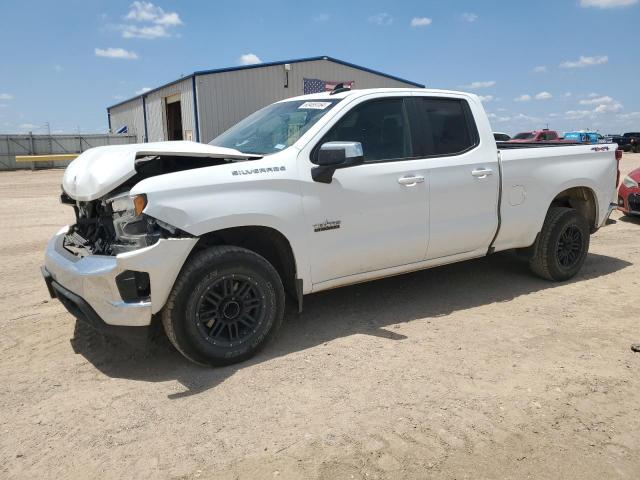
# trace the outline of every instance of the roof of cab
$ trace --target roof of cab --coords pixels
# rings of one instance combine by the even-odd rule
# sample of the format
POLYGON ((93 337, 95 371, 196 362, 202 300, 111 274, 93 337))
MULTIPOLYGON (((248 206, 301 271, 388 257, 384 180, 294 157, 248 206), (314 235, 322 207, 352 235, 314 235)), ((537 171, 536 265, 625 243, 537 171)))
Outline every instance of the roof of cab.
POLYGON ((418 93, 426 93, 436 95, 445 95, 449 94, 471 96, 475 95, 467 92, 448 90, 404 87, 399 88, 380 88, 360 89, 346 90, 334 94, 331 92, 324 92, 304 95, 283 99, 276 103, 291 101, 330 99, 342 99, 348 97, 352 97, 366 95, 374 93, 391 93, 395 92, 418 93))

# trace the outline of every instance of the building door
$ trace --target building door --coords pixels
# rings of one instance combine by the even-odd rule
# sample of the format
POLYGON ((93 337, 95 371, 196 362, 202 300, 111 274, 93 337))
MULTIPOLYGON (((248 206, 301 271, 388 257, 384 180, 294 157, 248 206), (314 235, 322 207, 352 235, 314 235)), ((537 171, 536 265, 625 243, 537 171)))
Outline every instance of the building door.
POLYGON ((181 111, 180 95, 171 96, 166 98, 166 111, 167 133, 167 140, 171 141, 176 140, 183 140, 182 118, 181 111))

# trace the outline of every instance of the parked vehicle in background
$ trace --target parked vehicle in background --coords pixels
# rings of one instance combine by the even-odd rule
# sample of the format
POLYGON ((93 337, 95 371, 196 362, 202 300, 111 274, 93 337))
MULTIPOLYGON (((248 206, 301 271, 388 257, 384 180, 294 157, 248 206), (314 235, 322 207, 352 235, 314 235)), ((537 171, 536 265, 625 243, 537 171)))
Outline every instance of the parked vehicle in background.
POLYGON ((613 143, 617 143, 619 147, 626 152, 633 152, 640 153, 640 132, 628 132, 620 136, 614 136, 610 139, 613 143))
POLYGON ((618 189, 618 209, 626 215, 640 215, 640 167, 639 169, 634 170, 624 177, 618 189))
POLYGON ((573 142, 587 144, 591 144, 604 143, 607 141, 605 137, 598 132, 586 131, 574 131, 572 132, 566 132, 564 135, 563 140, 567 142, 573 142))
POLYGON ((494 139, 497 141, 509 141, 511 138, 508 134, 500 132, 493 132, 494 139))
POLYGON ((286 293, 302 309, 303 295, 338 287, 479 257, 507 249, 526 248, 532 273, 551 281, 569 280, 581 269, 588 252, 590 235, 603 225, 616 205, 618 164, 613 145, 597 147, 556 143, 521 144, 501 143, 497 149, 488 118, 477 94, 427 89, 375 89, 351 91, 345 88, 283 100, 255 112, 208 144, 183 141, 102 147, 88 150, 71 163, 63 176, 61 200, 76 212, 76 224, 62 228, 47 244, 43 274, 51 295, 58 298, 73 315, 107 331, 149 329, 154 319, 160 320, 170 341, 186 358, 203 365, 226 365, 250 358, 274 336, 283 319, 286 293))
POLYGON ((559 142, 560 138, 557 132, 553 130, 545 129, 540 130, 528 131, 518 133, 511 138, 509 142, 527 143, 534 142, 559 142))

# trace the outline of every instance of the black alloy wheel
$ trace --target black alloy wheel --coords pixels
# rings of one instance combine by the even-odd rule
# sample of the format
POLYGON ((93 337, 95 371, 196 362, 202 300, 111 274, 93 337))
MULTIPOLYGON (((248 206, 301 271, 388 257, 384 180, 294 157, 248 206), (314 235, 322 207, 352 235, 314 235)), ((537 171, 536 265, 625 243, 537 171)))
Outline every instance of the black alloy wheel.
POLYGON ((568 207, 552 206, 548 211, 544 223, 536 241, 533 246, 533 253, 529 261, 531 269, 535 274, 548 280, 563 281, 570 279, 579 272, 587 257, 590 240, 590 226, 586 218, 573 208, 568 207))
POLYGON ((220 245, 207 248, 195 253, 186 263, 176 281, 162 312, 162 322, 167 336, 176 349, 188 359, 202 365, 217 366, 233 364, 251 358, 274 337, 283 320, 285 299, 282 281, 276 270, 265 258, 250 250, 235 246, 220 245))
POLYGON ((583 238, 581 230, 575 225, 571 224, 566 227, 559 237, 556 253, 558 262, 562 267, 568 269, 574 266, 580 258, 583 248, 583 238))
POLYGON ((198 329, 209 343, 224 347, 233 347, 249 340, 256 332, 262 323, 264 316, 265 294, 258 283, 245 275, 230 274, 213 280, 200 297, 196 305, 196 321, 198 329))

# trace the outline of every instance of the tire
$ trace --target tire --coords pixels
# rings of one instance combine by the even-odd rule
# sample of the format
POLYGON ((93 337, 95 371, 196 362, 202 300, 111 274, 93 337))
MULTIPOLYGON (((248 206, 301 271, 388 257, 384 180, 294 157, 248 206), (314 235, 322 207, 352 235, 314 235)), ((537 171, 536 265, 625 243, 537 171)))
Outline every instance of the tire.
POLYGON ((278 273, 268 261, 252 251, 237 246, 215 246, 199 252, 188 261, 179 275, 162 312, 162 322, 168 338, 179 352, 194 363, 206 366, 223 366, 243 361, 253 356, 274 337, 283 320, 285 300, 283 285, 278 273))
POLYGON ((588 252, 590 230, 587 220, 574 209, 563 207, 550 207, 541 231, 535 244, 533 255, 529 262, 531 270, 537 275, 547 280, 560 281, 565 281, 576 275, 584 263, 588 252))

